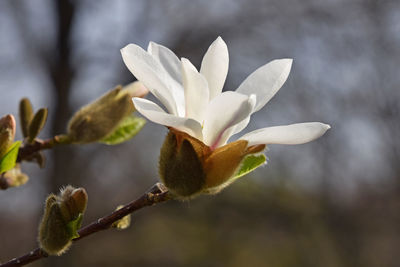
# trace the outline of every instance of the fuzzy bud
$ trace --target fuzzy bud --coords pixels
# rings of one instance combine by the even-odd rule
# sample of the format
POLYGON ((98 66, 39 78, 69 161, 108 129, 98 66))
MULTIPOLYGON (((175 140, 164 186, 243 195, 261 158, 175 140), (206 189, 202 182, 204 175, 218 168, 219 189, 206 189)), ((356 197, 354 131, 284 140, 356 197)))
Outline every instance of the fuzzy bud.
MULTIPOLYGON (((111 226, 119 230, 123 230, 129 227, 131 223, 131 214, 128 214, 119 220, 115 221, 111 226)), ((123 205, 120 205, 115 209, 118 210, 124 207, 123 205)))
POLYGON ((61 196, 60 207, 65 221, 70 221, 76 219, 80 214, 85 212, 87 204, 88 197, 86 192, 84 188, 79 188, 75 189, 73 186, 68 186, 61 190, 61 196))
POLYGON ((25 174, 21 172, 20 164, 16 164, 15 167, 8 171, 2 174, 0 178, 0 188, 2 189, 6 189, 10 187, 17 187, 25 184, 29 179, 29 177, 25 174))
POLYGON ((81 188, 76 189, 71 186, 68 186, 61 190, 59 195, 50 194, 46 200, 45 211, 39 227, 39 240, 40 246, 44 251, 50 255, 60 255, 66 251, 70 247, 72 239, 78 236, 77 233, 77 229, 81 226, 82 215, 86 209, 87 202, 88 198, 85 189, 81 188))
POLYGON ((47 118, 48 112, 47 108, 40 108, 35 114, 29 125, 28 137, 28 141, 31 142, 35 139, 43 128, 46 122, 47 118))
POLYGON ((22 131, 24 137, 28 137, 29 130, 29 126, 34 116, 33 109, 32 105, 28 98, 22 98, 19 105, 19 114, 22 131))
POLYGON ((0 119, 0 158, 2 158, 8 150, 13 142, 15 136, 16 128, 16 123, 14 118, 13 115, 8 114, 0 119))
MULTIPOLYGON (((193 140, 190 138, 179 138, 181 135, 176 135, 174 131, 170 131, 167 136, 161 149, 159 163, 159 171, 161 179, 164 184, 170 191, 174 195, 185 197, 189 197, 201 191, 206 183, 206 174, 203 168, 203 161, 199 156, 190 140, 193 140)), ((199 148, 202 150, 203 146, 199 148)))
POLYGON ((68 125, 68 135, 73 143, 89 143, 98 141, 104 138, 113 132, 118 126, 124 118, 134 111, 134 106, 131 99, 135 96, 142 96, 147 93, 147 89, 143 87, 144 86, 137 82, 124 87, 118 86, 93 102, 83 107, 73 115, 68 125))

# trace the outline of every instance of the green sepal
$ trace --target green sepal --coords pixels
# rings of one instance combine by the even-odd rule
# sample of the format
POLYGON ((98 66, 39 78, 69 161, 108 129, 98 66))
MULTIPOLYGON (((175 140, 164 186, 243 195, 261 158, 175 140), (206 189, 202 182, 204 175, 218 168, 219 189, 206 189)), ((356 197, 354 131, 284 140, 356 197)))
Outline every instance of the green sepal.
POLYGON ((109 145, 116 145, 124 142, 127 141, 132 138, 142 129, 146 122, 146 120, 142 118, 134 116, 135 115, 132 115, 125 117, 117 127, 111 134, 99 141, 101 143, 103 143, 109 145))
POLYGON ((0 173, 6 172, 6 171, 10 170, 15 167, 18 154, 19 148, 21 144, 21 141, 15 141, 10 147, 10 148, 6 154, 0 159, 0 173))
POLYGON ((261 154, 257 155, 250 155, 246 156, 242 163, 240 168, 239 170, 231 179, 235 180, 253 171, 257 168, 264 164, 266 161, 266 157, 264 154, 261 154))
POLYGON ((80 228, 82 223, 83 215, 81 212, 77 217, 77 218, 67 223, 67 229, 70 235, 71 239, 74 239, 79 237, 79 235, 78 231, 80 228))

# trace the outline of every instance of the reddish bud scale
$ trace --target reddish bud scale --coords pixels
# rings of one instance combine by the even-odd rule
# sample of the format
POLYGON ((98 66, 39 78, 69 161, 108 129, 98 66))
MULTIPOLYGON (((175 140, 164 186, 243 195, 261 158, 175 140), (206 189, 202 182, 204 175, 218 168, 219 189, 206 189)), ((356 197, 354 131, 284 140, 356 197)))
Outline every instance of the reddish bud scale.
POLYGON ((0 119, 0 159, 6 153, 12 144, 14 140, 16 129, 16 123, 14 118, 13 115, 9 114, 0 119))

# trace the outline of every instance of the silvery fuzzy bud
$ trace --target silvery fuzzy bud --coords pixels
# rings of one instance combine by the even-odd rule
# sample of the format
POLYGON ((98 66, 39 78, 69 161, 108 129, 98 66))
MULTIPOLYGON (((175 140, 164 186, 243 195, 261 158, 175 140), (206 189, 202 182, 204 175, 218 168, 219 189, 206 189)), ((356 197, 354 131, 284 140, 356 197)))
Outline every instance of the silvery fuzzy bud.
POLYGON ((266 146, 262 145, 248 147, 248 142, 244 140, 239 140, 228 144, 213 150, 211 148, 195 138, 187 134, 171 128, 165 140, 160 153, 159 168, 160 177, 165 186, 177 197, 185 198, 189 198, 201 193, 216 193, 223 187, 236 172, 240 166, 242 161, 247 155, 261 152, 266 146))
POLYGON ((134 106, 131 99, 136 96, 144 96, 148 91, 141 83, 136 82, 123 88, 118 86, 93 102, 83 107, 73 115, 68 125, 68 135, 72 143, 89 143, 98 141, 104 138, 113 132, 124 118, 134 111, 134 106))
MULTIPOLYGON (((61 190, 59 195, 50 194, 46 200, 45 211, 39 227, 39 240, 40 246, 44 251, 50 255, 60 255, 66 251, 71 245, 71 240, 75 237, 75 233, 71 232, 70 223, 80 219, 86 208, 88 198, 85 189, 81 188, 76 189, 71 186, 68 186, 61 190)), ((80 221, 78 221, 77 226, 80 227, 80 221)))
POLYGON ((13 115, 9 114, 0 119, 0 158, 2 158, 7 152, 14 140, 16 129, 16 123, 14 118, 13 115))

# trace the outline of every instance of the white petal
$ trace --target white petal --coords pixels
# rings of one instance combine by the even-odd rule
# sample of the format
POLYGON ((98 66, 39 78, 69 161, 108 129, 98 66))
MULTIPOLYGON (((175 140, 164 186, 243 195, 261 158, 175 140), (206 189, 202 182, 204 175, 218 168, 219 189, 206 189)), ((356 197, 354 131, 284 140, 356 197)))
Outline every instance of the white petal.
POLYGON ((207 51, 203 58, 201 66, 200 72, 207 79, 210 92, 210 100, 220 94, 224 85, 228 71, 229 62, 229 58, 228 49, 226 44, 221 37, 218 37, 210 46, 207 51))
POLYGON ((140 47, 134 44, 130 44, 120 50, 125 64, 135 77, 147 87, 153 95, 157 97, 167 109, 171 114, 177 114, 177 110, 175 101, 171 93, 171 90, 169 89, 171 86, 168 81, 170 79, 168 75, 160 64, 153 57, 140 47))
POLYGON ((207 82, 204 77, 197 70, 188 59, 182 58, 182 73, 184 90, 185 100, 185 116, 196 120, 201 123, 202 123, 207 106, 209 98, 209 92, 207 82))
POLYGON ((289 75, 292 63, 292 59, 280 59, 278 60, 274 60, 259 68, 247 77, 242 83, 236 91, 237 92, 248 95, 252 94, 256 94, 257 98, 257 103, 254 112, 260 109, 274 96, 284 83, 289 75))
POLYGON ((214 98, 209 104, 205 116, 203 128, 203 142, 213 148, 215 148, 225 143, 230 136, 231 132, 225 130, 227 130, 240 122, 250 114, 254 106, 248 96, 231 91, 227 91, 214 98))
POLYGON ((150 42, 147 51, 156 59, 157 59, 164 68, 171 76, 171 77, 179 83, 181 83, 181 63, 178 57, 168 48, 159 44, 152 42, 150 42))
POLYGON ((323 135, 330 127, 329 125, 318 122, 311 122, 307 123, 301 123, 282 126, 269 127, 257 130, 249 133, 241 137, 240 139, 249 141, 249 146, 253 145, 262 144, 284 144, 291 145, 307 143, 316 139, 323 135))
POLYGON ((243 129, 247 127, 248 123, 249 123, 251 118, 251 113, 252 115, 255 105, 256 101, 256 97, 255 95, 251 95, 249 98, 249 102, 252 106, 252 112, 244 119, 235 125, 231 127, 225 131, 218 146, 222 146, 225 145, 228 140, 231 136, 236 134, 243 130, 243 129))
POLYGON ((148 51, 161 65, 169 76, 167 79, 167 83, 172 85, 168 87, 175 101, 177 108, 178 115, 183 117, 185 114, 185 105, 184 92, 182 84, 181 69, 181 62, 175 54, 171 50, 166 47, 156 43, 150 42, 148 46, 148 51))
POLYGON ((253 107, 252 112, 243 120, 239 123, 234 126, 233 127, 231 134, 232 135, 233 135, 240 132, 241 131, 245 128, 246 128, 248 124, 250 121, 251 115, 254 111, 254 110, 256 103, 256 95, 252 94, 251 96, 250 94, 249 100, 253 107))
POLYGON ((156 104, 146 99, 136 97, 132 99, 136 109, 144 116, 148 119, 156 123, 163 125, 172 127, 184 132, 202 141, 202 132, 201 125, 196 121, 192 119, 188 118, 184 118, 172 115, 167 113, 163 110, 156 104))

